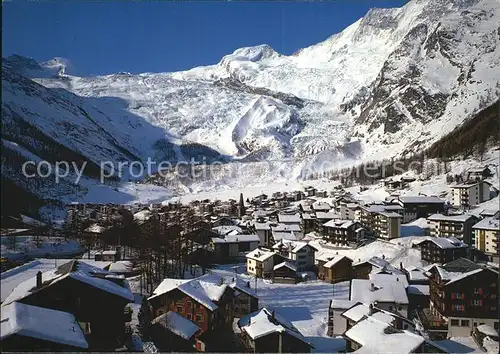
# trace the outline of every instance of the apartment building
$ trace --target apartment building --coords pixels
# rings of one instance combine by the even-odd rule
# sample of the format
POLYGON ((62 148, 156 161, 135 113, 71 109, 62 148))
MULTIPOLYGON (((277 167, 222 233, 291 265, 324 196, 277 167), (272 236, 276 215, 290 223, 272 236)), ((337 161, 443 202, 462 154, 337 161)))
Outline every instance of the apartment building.
POLYGON ((427 218, 429 223, 431 236, 448 238, 450 237, 454 237, 463 242, 469 245, 473 245, 475 244, 474 240, 473 225, 477 223, 479 219, 476 216, 468 214, 451 215, 433 214, 427 218))
POLYGON ((494 216, 485 218, 477 223, 472 227, 475 237, 475 248, 485 253, 488 257, 490 261, 499 262, 499 251, 500 229, 500 224, 499 220, 500 216, 500 212, 497 212, 494 216))
POLYGON ((480 181, 476 182, 470 182, 462 184, 458 184, 451 187, 452 189, 452 202, 454 206, 463 207, 467 207, 474 206, 490 199, 490 184, 485 181, 480 181))

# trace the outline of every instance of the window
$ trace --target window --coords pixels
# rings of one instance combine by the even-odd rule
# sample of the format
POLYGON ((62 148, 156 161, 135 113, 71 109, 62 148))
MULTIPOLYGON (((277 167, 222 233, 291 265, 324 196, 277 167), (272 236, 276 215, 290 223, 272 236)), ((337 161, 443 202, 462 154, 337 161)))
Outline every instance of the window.
POLYGON ((461 312, 465 311, 465 307, 464 305, 454 304, 452 306, 452 310, 457 312, 461 312))
POLYGON ((474 294, 479 294, 480 296, 483 292, 483 289, 481 288, 474 288, 474 294))
POLYGON ((389 311, 392 311, 393 309, 393 307, 391 306, 389 306, 389 311))
POLYGON ((459 320, 457 319, 452 319, 451 322, 451 326, 459 326, 459 320))
POLYGON ((198 322, 202 322, 202 316, 200 314, 196 314, 196 321, 198 322))
POLYGON ((402 311, 402 306, 399 306, 398 309, 400 311, 402 311))
POLYGON ((494 322, 494 329, 498 331, 499 329, 499 322, 494 322))
POLYGON ((465 294, 461 293, 451 293, 451 299, 463 299, 461 300, 465 299, 465 294))
POLYGON ((462 320, 461 322, 461 326, 464 327, 469 327, 470 323, 470 321, 468 320, 462 320))
POLYGON ((473 306, 481 306, 483 305, 483 301, 481 300, 473 300, 472 303, 473 306))
POLYGON ((182 313, 183 311, 183 307, 181 306, 177 306, 177 311, 178 313, 182 313))
POLYGON ((188 320, 192 320, 192 315, 191 314, 187 314, 187 318, 188 320))

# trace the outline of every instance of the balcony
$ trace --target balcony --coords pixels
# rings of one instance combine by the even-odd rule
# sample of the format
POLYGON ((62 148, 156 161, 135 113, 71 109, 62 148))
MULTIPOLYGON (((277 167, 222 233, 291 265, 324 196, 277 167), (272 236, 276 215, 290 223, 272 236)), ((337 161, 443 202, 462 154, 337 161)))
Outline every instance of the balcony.
POLYGON ((422 324, 426 330, 441 331, 447 331, 448 325, 446 321, 440 317, 435 315, 431 314, 430 309, 425 308, 423 309, 417 309, 417 314, 422 324))

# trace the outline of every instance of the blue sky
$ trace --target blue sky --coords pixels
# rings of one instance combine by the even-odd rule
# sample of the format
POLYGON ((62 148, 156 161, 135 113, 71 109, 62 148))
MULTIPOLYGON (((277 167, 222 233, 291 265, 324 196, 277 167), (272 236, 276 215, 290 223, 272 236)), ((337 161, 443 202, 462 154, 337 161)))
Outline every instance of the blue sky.
POLYGON ((34 3, 25 1, 3 2, 2 21, 3 57, 15 53, 43 61, 58 56, 69 59, 81 75, 94 75, 125 71, 132 73, 178 71, 202 65, 215 64, 225 55, 241 47, 267 43, 280 53, 291 54, 301 48, 317 43, 338 32, 361 17, 372 7, 399 7, 407 0, 329 0, 331 1, 294 2, 231 1, 227 2, 205 1, 171 2, 131 2, 105 1, 99 2, 51 1, 34 3))

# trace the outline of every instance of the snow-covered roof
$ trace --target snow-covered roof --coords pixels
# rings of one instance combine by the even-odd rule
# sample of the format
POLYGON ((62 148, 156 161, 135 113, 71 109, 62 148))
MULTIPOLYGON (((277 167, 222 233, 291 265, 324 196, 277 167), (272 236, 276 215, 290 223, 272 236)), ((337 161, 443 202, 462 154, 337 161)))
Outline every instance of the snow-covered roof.
POLYGON ((392 282, 397 281, 402 282, 405 288, 405 289, 409 287, 408 281, 405 274, 369 274, 369 279, 373 281, 377 284, 387 282, 392 282))
POLYGON ((430 294, 429 285, 420 285, 417 284, 413 285, 409 285, 407 289, 407 293, 413 295, 424 295, 429 296, 430 294))
POLYGON ((248 258, 263 262, 276 254, 276 252, 272 251, 264 250, 260 248, 258 248, 246 254, 246 258, 248 258))
POLYGON ((358 352, 363 353, 392 353, 396 351, 399 353, 412 353, 425 342, 424 337, 408 331, 397 330, 389 324, 374 316, 370 316, 355 325, 346 332, 345 336, 350 339, 363 346, 358 352))
POLYGON ((1 307, 0 341, 14 335, 34 338, 46 341, 68 345, 73 347, 87 349, 88 345, 80 326, 73 315, 69 313, 15 302, 1 307))
POLYGON ((339 218, 339 214, 338 214, 334 211, 324 212, 322 211, 318 211, 314 214, 316 214, 316 219, 330 219, 339 218))
POLYGON ((223 238, 215 237, 211 240, 215 243, 229 243, 250 242, 259 242, 260 240, 258 235, 252 234, 238 234, 234 235, 227 235, 223 238))
POLYGON ((286 240, 297 241, 302 239, 304 235, 300 232, 290 231, 291 232, 283 231, 274 231, 273 229, 272 234, 275 242, 277 242, 282 239, 286 240))
POLYGON ((237 233, 242 233, 242 231, 241 227, 234 225, 224 225, 226 226, 221 226, 213 227, 212 230, 213 231, 222 235, 226 235, 232 232, 233 231, 237 231, 237 233))
POLYGON ((128 261, 118 261, 110 264, 109 268, 108 268, 110 272, 117 273, 125 273, 133 271, 132 262, 128 261))
POLYGON ((27 216, 22 214, 20 214, 21 221, 25 224, 28 225, 36 227, 43 227, 47 226, 46 224, 42 222, 27 216))
POLYGON ((295 213, 297 214, 278 214, 278 221, 281 223, 299 223, 301 222, 301 218, 299 213, 295 213))
POLYGON ((311 204, 313 210, 318 211, 322 211, 320 210, 326 211, 330 210, 332 208, 331 205, 326 202, 322 201, 316 201, 311 204))
MULTIPOLYGON (((60 265, 71 261, 71 259, 50 259, 42 258, 29 262, 17 267, 8 270, 0 274, 1 282, 1 297, 0 302, 5 301, 15 288, 20 284, 29 279, 34 277, 37 273, 39 271, 45 272, 54 269, 56 263, 60 265)), ((103 269, 110 265, 111 262, 95 261, 92 259, 82 259, 81 261, 98 268, 103 269)))
POLYGON ((336 264, 341 260, 349 257, 347 257, 343 255, 335 255, 335 256, 323 265, 323 267, 327 268, 331 268, 332 267, 336 264))
POLYGON ((175 279, 167 278, 163 280, 153 292, 153 295, 148 299, 151 299, 163 294, 170 292, 172 290, 177 288, 182 284, 186 282, 190 281, 190 279, 175 279))
POLYGON ((499 214, 494 215, 496 216, 485 218, 477 223, 473 226, 473 229, 478 229, 487 230, 500 231, 500 227, 499 214))
POLYGON ((328 227, 337 228, 346 229, 350 227, 356 223, 355 221, 351 220, 329 220, 329 221, 323 224, 323 226, 328 227))
POLYGON ((206 274, 194 279, 180 281, 177 279, 165 279, 154 292, 150 299, 175 289, 179 290, 198 302, 210 310, 213 311, 219 307, 214 303, 220 300, 228 286, 219 275, 206 274))
POLYGON ((443 204, 446 202, 435 196, 399 196, 399 199, 402 203, 407 204, 443 204))
POLYGON ((94 223, 84 230, 84 232, 95 233, 101 233, 105 232, 105 231, 110 228, 102 226, 96 223, 94 223))
POLYGON ((401 218, 403 217, 399 214, 395 212, 383 211, 379 212, 376 213, 378 214, 388 218, 401 218))
POLYGON ((375 302, 383 302, 403 304, 408 304, 408 299, 403 282, 397 281, 385 281, 377 283, 375 281, 363 279, 353 279, 351 283, 351 300, 357 301, 368 304, 375 302), (373 290, 371 289, 373 284, 373 290))
POLYGON ((62 265, 55 269, 48 271, 42 273, 42 278, 43 286, 39 289, 36 288, 36 276, 29 279, 19 284, 5 300, 2 305, 3 306, 26 297, 39 290, 51 285, 68 277, 89 285, 109 293, 123 298, 130 301, 134 301, 134 297, 125 279, 122 286, 104 277, 109 276, 113 276, 113 273, 90 265, 81 261, 73 260, 62 265))
POLYGON ((461 222, 465 222, 468 220, 473 217, 473 216, 469 214, 449 215, 438 214, 434 214, 430 216, 427 219, 431 221, 448 221, 461 222))
POLYGON ((266 308, 263 308, 242 318, 238 322, 238 326, 254 340, 273 333, 282 333, 284 332, 310 345, 299 331, 287 320, 274 311, 271 311, 266 308))
POLYGON ((345 299, 333 299, 330 301, 330 305, 329 307, 333 309, 342 309, 347 310, 354 306, 356 303, 356 302, 351 300, 345 299))
MULTIPOLYGON (((368 316, 370 311, 369 305, 361 303, 358 304, 350 308, 346 311, 342 313, 342 316, 355 322, 359 322, 364 316, 368 316)), ((356 301, 350 300, 354 303, 359 303, 356 301)))
POLYGON ((298 270, 297 269, 296 265, 291 263, 292 262, 285 261, 283 262, 278 264, 273 267, 273 270, 276 270, 280 268, 285 267, 290 269, 294 271, 298 270))
POLYGON ((262 223, 258 222, 254 222, 254 228, 257 230, 269 230, 271 229, 270 224, 270 222, 266 222, 262 223))
POLYGON ((413 266, 414 267, 409 267, 405 269, 408 273, 408 274, 410 281, 415 280, 428 280, 428 277, 424 274, 425 272, 426 271, 417 267, 413 266))
POLYGON ((478 331, 486 335, 493 337, 498 337, 499 334, 498 333, 494 328, 490 326, 485 324, 482 324, 476 327, 478 331))
POLYGON ((173 311, 170 311, 161 315, 153 320, 151 324, 159 324, 173 333, 177 335, 186 340, 190 339, 201 329, 196 324, 173 311))
POLYGON ((141 221, 145 221, 151 218, 152 214, 150 210, 146 209, 133 214, 133 218, 136 220, 141 221))
POLYGON ((486 269, 479 268, 481 269, 476 269, 469 272, 464 273, 457 275, 451 277, 449 281, 444 285, 446 286, 452 284, 459 281, 472 275, 477 274, 485 270, 486 269))
POLYGON ((447 238, 441 237, 427 237, 421 240, 415 241, 413 243, 414 245, 418 245, 424 242, 428 241, 432 242, 442 249, 461 248, 467 247, 467 244, 464 243, 456 238, 452 236, 447 238))
POLYGON ((300 232, 301 230, 300 225, 296 224, 274 224, 276 225, 271 225, 271 229, 276 232, 300 232))
POLYGON ((253 297, 258 298, 258 296, 254 289, 251 288, 249 282, 245 281, 240 278, 236 277, 237 278, 232 278, 230 284, 229 282, 229 286, 233 289, 247 294, 253 297))

